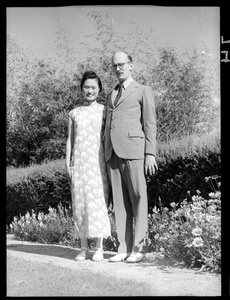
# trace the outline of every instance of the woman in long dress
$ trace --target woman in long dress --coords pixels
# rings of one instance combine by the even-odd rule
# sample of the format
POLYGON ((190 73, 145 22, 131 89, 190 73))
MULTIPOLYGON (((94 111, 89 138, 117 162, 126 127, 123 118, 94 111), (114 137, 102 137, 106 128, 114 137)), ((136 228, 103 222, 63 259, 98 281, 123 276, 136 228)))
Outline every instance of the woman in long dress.
POLYGON ((103 148, 101 139, 104 119, 104 105, 96 102, 97 98, 102 89, 101 81, 95 72, 89 71, 84 73, 81 83, 81 87, 82 95, 84 100, 82 104, 78 106, 69 112, 68 131, 68 136, 66 146, 66 166, 67 176, 70 181, 73 213, 74 228, 75 238, 80 238, 81 242, 81 250, 74 260, 86 260, 88 252, 88 238, 97 238, 97 250, 92 259, 95 261, 101 261, 103 258, 103 239, 111 235, 111 230, 107 207, 108 201, 109 187, 103 148))

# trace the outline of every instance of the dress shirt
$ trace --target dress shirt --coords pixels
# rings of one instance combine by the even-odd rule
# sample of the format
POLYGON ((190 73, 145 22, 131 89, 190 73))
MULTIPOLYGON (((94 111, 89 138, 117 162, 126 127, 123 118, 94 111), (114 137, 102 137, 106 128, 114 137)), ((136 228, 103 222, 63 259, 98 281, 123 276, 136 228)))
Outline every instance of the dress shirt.
MULTIPOLYGON (((134 78, 131 77, 127 78, 122 84, 123 86, 123 90, 125 90, 128 86, 133 80, 133 79, 134 78)), ((119 91, 119 83, 114 90, 113 97, 113 102, 114 102, 116 98, 119 91)))

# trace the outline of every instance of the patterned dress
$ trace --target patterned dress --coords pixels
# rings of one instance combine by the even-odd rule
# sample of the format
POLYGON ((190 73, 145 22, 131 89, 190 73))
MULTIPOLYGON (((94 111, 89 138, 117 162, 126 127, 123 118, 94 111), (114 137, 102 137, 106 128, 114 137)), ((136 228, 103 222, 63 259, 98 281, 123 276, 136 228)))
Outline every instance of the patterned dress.
POLYGON ((109 184, 106 169, 106 164, 104 158, 104 153, 101 140, 102 128, 104 120, 104 106, 95 102, 88 106, 79 106, 69 112, 74 128, 74 142, 73 146, 70 167, 71 165, 72 178, 71 191, 73 211, 74 228, 75 238, 88 237, 102 237, 106 238, 111 235, 110 221, 108 215, 107 207, 109 190, 109 184))

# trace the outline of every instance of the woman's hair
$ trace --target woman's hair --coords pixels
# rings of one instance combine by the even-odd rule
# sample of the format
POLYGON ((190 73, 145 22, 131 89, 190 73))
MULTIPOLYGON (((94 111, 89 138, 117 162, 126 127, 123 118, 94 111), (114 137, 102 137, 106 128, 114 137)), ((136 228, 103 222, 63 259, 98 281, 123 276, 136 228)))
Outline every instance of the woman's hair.
POLYGON ((80 86, 81 87, 81 91, 82 90, 84 82, 88 79, 96 79, 98 83, 99 88, 99 92, 103 91, 102 90, 102 84, 100 79, 97 74, 93 71, 86 71, 83 75, 80 86))

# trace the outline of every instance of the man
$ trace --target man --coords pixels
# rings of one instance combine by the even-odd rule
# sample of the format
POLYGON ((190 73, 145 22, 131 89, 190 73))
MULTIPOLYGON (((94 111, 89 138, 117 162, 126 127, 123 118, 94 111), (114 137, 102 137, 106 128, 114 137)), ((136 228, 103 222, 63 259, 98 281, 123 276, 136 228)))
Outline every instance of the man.
POLYGON ((133 62, 132 57, 124 52, 116 52, 112 58, 112 66, 119 83, 111 93, 107 97, 107 104, 106 121, 104 137, 105 157, 109 175, 111 181, 117 232, 119 243, 118 254, 110 258, 110 262, 118 262, 126 260, 128 262, 138 262, 142 260, 142 254, 143 246, 146 242, 148 230, 148 209, 147 194, 146 175, 150 175, 154 174, 157 167, 155 156, 156 152, 156 120, 154 96, 152 90, 148 87, 137 83, 132 77, 133 62))

